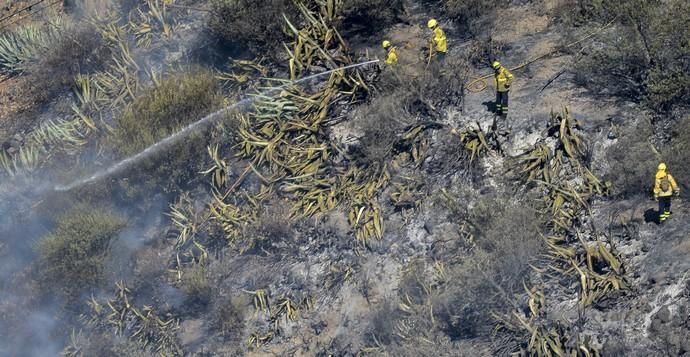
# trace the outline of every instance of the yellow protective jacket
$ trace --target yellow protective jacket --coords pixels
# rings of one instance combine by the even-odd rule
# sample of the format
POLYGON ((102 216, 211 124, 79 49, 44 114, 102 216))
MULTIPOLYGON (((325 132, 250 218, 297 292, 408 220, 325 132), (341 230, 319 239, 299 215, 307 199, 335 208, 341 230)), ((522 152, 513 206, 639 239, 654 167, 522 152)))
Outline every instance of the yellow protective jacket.
POLYGON ((398 61, 397 53, 396 50, 397 50, 396 47, 390 47, 388 51, 387 56, 385 60, 385 64, 388 65, 393 65, 397 63, 398 61))
POLYGON ((509 90, 508 86, 512 85, 513 79, 514 81, 514 76, 505 68, 501 66, 499 71, 495 74, 496 88, 497 92, 505 92, 509 90))
POLYGON ((447 40, 444 32, 438 25, 433 31, 434 36, 433 37, 433 41, 436 47, 436 51, 445 54, 447 51, 447 40))
POLYGON ((674 192, 679 193, 680 190, 674 178, 669 174, 665 171, 657 171, 655 178, 654 193, 654 198, 663 197, 667 197, 672 196, 674 192), (662 181, 666 179, 670 182, 666 190, 662 190, 662 181))

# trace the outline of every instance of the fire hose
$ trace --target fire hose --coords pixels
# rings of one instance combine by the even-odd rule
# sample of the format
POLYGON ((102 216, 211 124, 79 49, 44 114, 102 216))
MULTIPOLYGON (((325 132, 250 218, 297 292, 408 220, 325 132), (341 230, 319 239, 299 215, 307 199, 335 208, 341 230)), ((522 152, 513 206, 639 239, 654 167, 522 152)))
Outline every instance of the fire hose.
MULTIPOLYGON (((581 43, 588 40, 602 32, 611 26, 617 18, 616 17, 600 28, 597 31, 593 32, 582 38, 566 45, 561 48, 553 50, 544 54, 537 56, 526 61, 515 67, 509 68, 509 71, 517 71, 535 62, 581 43)), ((466 86, 467 91, 473 93, 478 93, 484 91, 488 86, 486 81, 494 76, 494 74, 487 74, 474 79, 466 86)))

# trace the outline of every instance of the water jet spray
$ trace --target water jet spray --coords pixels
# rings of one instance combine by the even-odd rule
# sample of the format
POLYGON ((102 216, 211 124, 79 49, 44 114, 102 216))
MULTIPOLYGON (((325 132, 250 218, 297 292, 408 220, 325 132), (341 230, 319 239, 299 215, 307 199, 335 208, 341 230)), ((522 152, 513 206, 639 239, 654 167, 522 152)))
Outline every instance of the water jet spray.
MULTIPOLYGON (((108 168, 97 172, 88 177, 77 180, 67 185, 58 185, 53 188, 56 191, 64 192, 115 174, 128 167, 142 160, 185 137, 204 125, 209 124, 226 113, 252 103, 256 97, 248 97, 227 107, 221 109, 204 117, 197 121, 190 124, 176 133, 169 136, 150 146, 141 152, 120 161, 108 168)), ((279 86, 268 88, 259 94, 259 96, 267 96, 290 85, 298 84, 307 81, 327 75, 337 71, 355 68, 379 62, 379 60, 375 59, 338 68, 326 71, 288 82, 279 86)))

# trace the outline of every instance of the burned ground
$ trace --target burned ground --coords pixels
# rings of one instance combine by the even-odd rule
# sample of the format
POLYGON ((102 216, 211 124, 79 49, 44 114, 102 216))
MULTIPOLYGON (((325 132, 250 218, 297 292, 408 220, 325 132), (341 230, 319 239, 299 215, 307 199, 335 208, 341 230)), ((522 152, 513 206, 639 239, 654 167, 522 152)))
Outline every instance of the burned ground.
POLYGON ((687 34, 680 30, 689 13, 684 1, 648 2, 580 1, 574 8, 566 1, 274 1, 271 7, 245 1, 70 2, 69 7, 47 10, 2 30, 0 70, 8 79, 0 84, 2 163, 0 191, 0 355, 132 356, 165 355, 397 356, 688 355, 690 299, 688 224, 690 210, 682 197, 673 201, 673 218, 659 226, 650 192, 655 166, 665 160, 686 194, 687 128, 687 34), (497 59, 515 72, 508 122, 497 121, 490 109, 494 96, 489 64, 497 59), (450 51, 444 63, 429 58, 427 20, 435 16, 448 35, 450 51), (384 56, 380 43, 386 37, 397 47, 400 61, 396 67, 359 63, 384 56), (167 136, 166 143, 143 156, 131 158, 167 136), (351 65, 299 83, 286 82, 351 65), (21 38, 27 51, 3 45, 21 38), (56 51, 46 52, 46 40, 56 51))

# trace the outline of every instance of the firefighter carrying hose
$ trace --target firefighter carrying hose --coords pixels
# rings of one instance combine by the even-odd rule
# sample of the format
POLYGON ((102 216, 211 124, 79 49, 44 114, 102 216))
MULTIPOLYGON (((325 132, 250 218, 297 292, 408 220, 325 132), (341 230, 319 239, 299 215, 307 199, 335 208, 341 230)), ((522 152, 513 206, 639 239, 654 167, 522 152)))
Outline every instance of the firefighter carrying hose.
POLYGON ((662 162, 658 165, 657 172, 655 176, 654 197, 659 202, 659 222, 662 223, 671 216, 671 197, 674 195, 679 197, 680 190, 674 178, 666 170, 666 164, 662 162))
POLYGON ((447 40, 444 31, 439 27, 437 19, 430 19, 427 24, 428 28, 433 31, 432 43, 436 53, 439 61, 443 62, 444 59, 447 52, 447 40))
POLYGON ((508 96, 510 88, 514 79, 513 75, 497 61, 493 61, 492 67, 495 72, 496 96, 496 114, 505 118, 508 113, 508 96))
POLYGON ((392 46, 389 40, 384 40, 382 44, 382 47, 387 50, 387 55, 385 60, 385 64, 390 66, 393 65, 397 64, 398 60, 396 49, 396 47, 392 46))

